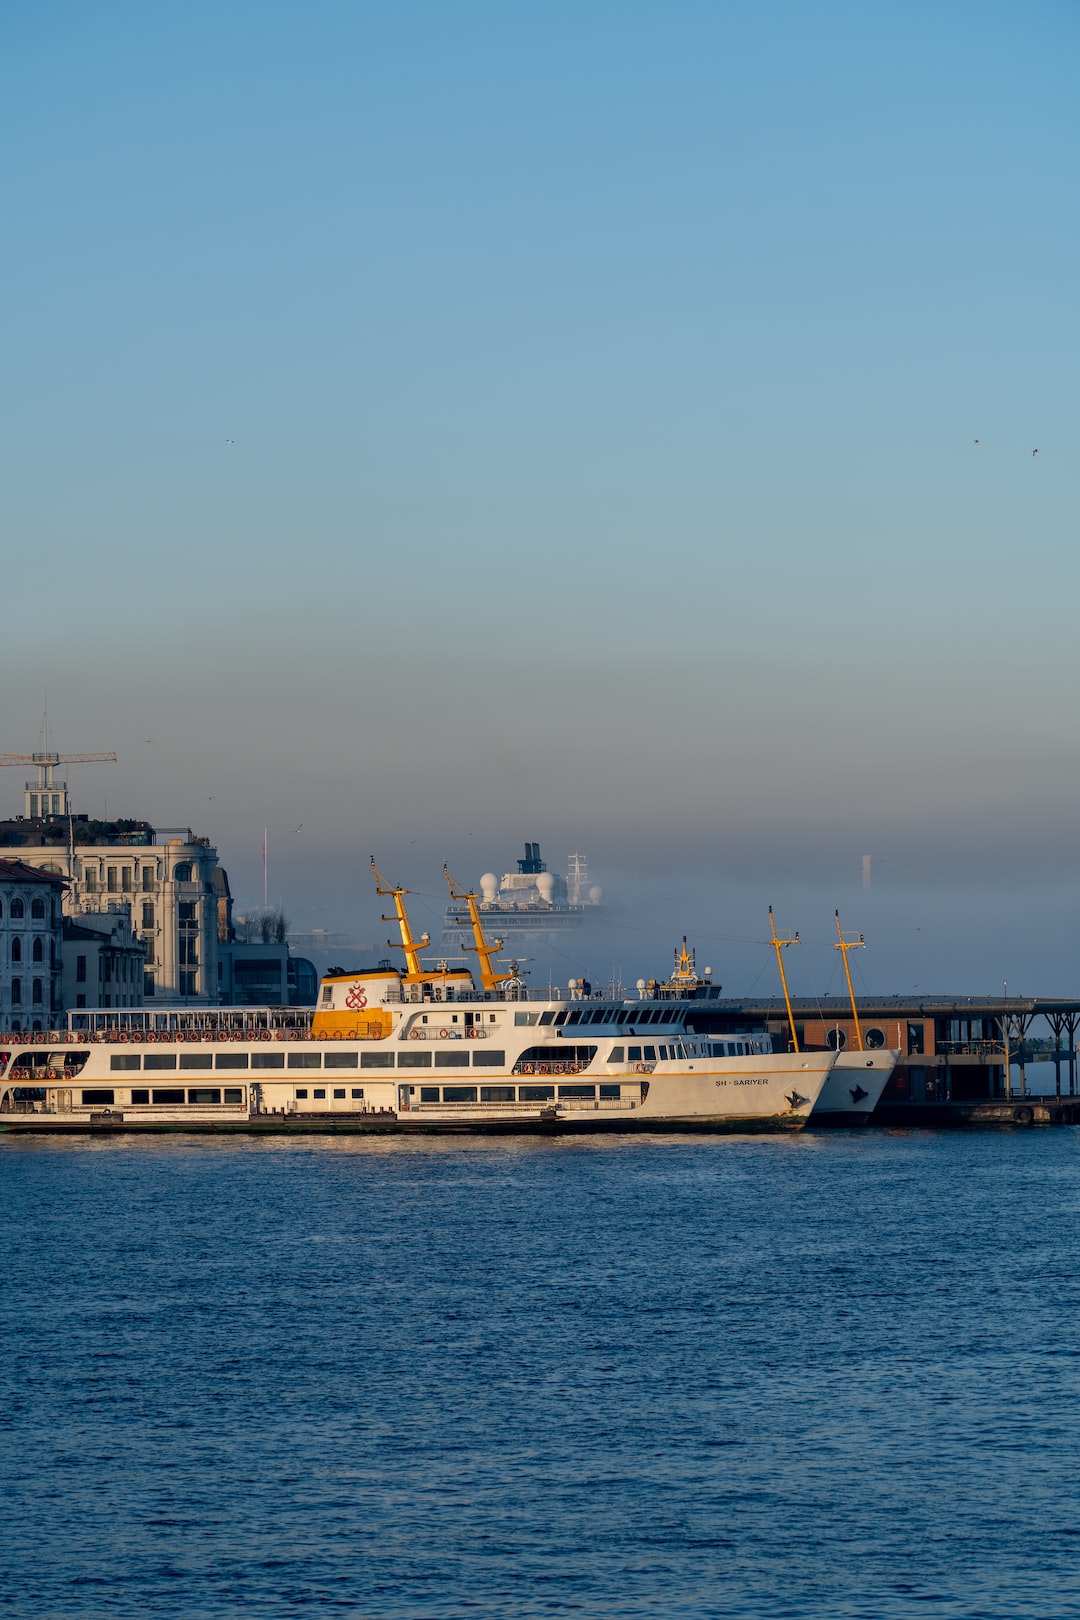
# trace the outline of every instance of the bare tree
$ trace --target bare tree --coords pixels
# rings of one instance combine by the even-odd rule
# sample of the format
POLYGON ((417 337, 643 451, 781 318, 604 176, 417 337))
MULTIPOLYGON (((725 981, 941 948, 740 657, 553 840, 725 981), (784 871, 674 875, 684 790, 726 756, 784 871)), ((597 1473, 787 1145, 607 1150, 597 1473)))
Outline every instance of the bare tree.
POLYGON ((286 944, 290 921, 280 907, 261 910, 256 914, 255 922, 262 942, 268 944, 286 944))

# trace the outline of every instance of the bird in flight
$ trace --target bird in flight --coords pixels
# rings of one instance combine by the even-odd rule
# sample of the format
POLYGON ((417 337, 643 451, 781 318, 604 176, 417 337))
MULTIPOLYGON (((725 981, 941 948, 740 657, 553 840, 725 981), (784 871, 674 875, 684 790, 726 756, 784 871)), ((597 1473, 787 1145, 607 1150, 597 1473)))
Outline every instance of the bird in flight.
POLYGON ((975 446, 979 446, 980 442, 981 441, 977 438, 973 441, 975 446))
POLYGON ((227 438, 224 442, 228 445, 235 445, 235 440, 231 438, 227 438))
POLYGON ((1034 448, 1032 451, 1032 455, 1033 457, 1037 456, 1038 452, 1038 448, 1034 448))

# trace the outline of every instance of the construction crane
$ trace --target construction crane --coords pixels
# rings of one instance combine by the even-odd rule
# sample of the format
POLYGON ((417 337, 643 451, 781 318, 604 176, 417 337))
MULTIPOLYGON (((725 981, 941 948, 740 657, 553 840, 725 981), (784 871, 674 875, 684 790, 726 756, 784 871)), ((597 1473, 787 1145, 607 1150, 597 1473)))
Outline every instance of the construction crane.
POLYGON ((31 795, 36 801, 39 795, 43 801, 41 811, 42 817, 51 814, 67 815, 69 808, 66 784, 57 784, 53 773, 59 764, 102 762, 117 762, 116 752, 83 752, 62 754, 54 752, 43 751, 27 755, 0 752, 0 767, 31 766, 37 770, 37 783, 26 783, 27 804, 26 815, 31 816, 37 815, 37 806, 31 807, 31 795), (57 796, 62 801, 50 811, 45 798, 46 794, 57 796))

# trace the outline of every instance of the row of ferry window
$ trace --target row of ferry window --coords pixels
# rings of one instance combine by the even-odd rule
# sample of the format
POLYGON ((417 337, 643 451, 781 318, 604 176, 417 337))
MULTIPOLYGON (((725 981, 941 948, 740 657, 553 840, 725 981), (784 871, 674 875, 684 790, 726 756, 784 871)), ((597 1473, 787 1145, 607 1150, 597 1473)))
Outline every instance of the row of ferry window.
MULTIPOLYGON (((130 1102, 132 1106, 143 1105, 213 1104, 240 1105, 245 1100, 242 1088, 210 1088, 131 1089, 130 1102)), ((84 1106, 112 1106, 116 1100, 116 1091, 107 1087, 82 1090, 82 1102, 84 1106)), ((331 1088, 333 1100, 344 1100, 348 1096, 353 1100, 364 1100, 364 1089, 359 1087, 331 1088)), ((314 1088, 310 1095, 317 1100, 327 1098, 327 1088, 314 1088)), ((296 1088, 295 1099, 305 1100, 310 1096, 307 1088, 296 1088)))
MULTIPOLYGON (((132 1106, 154 1104, 226 1104, 241 1105, 244 1100, 243 1087, 227 1088, 207 1088, 131 1089, 130 1100, 132 1106)), ((105 1088, 83 1089, 81 1096, 83 1106, 112 1106, 116 1101, 116 1090, 105 1088)))
MULTIPOLYGON (((110 1064, 112 1072, 202 1070, 212 1067, 219 1070, 251 1070, 390 1069, 395 1067, 395 1052, 352 1052, 335 1050, 323 1052, 279 1053, 178 1053, 112 1054, 110 1064)), ((396 1054, 398 1069, 462 1068, 473 1067, 505 1067, 505 1052, 496 1050, 441 1050, 431 1051, 404 1051, 396 1054)), ((692 1055, 682 1042, 664 1044, 634 1044, 612 1047, 607 1059, 610 1063, 682 1060, 692 1055)), ((534 1048, 523 1054, 523 1059, 539 1062, 561 1060, 587 1064, 595 1054, 595 1048, 534 1048)), ((703 1043, 706 1055, 717 1056, 747 1055, 755 1049, 753 1042, 732 1040, 703 1043)))
MULTIPOLYGON (((419 1103, 468 1103, 535 1102, 551 1100, 557 1095, 561 1099, 596 1099, 598 1094, 601 1099, 618 1100, 621 1096, 622 1087, 617 1084, 586 1085, 577 1084, 512 1086, 419 1086, 419 1103)), ((414 1095, 417 1088, 409 1087, 410 1093, 414 1095)))
MULTIPOLYGON (((139 1054, 124 1053, 111 1055, 110 1065, 113 1072, 195 1070, 203 1071, 211 1067, 221 1070, 283 1070, 355 1069, 360 1066, 388 1066, 384 1064, 371 1065, 364 1061, 358 1052, 333 1050, 325 1052, 259 1052, 251 1054, 230 1051, 217 1053, 201 1052, 186 1053, 154 1052, 139 1054)), ((382 1058, 386 1054, 371 1054, 382 1058)), ((84 1058, 90 1054, 77 1054, 84 1058)))
POLYGON ((660 1007, 645 1008, 625 1007, 600 1007, 548 1010, 542 1013, 523 1011, 515 1011, 515 1024, 519 1026, 548 1025, 559 1027, 565 1024, 620 1024, 629 1023, 635 1026, 661 1022, 668 1023, 681 1021, 674 1010, 660 1007))

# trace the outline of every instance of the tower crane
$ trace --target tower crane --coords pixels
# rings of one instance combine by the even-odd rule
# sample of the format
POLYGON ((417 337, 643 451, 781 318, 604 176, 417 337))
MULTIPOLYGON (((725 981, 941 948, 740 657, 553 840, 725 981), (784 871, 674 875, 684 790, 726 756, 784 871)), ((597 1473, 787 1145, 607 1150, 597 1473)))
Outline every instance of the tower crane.
POLYGON ((63 754, 47 750, 28 755, 0 752, 0 767, 31 766, 37 770, 37 782, 26 784, 27 803, 26 812, 28 816, 37 815, 37 805, 31 806, 31 798, 42 800, 41 815, 46 816, 53 814, 65 815, 70 813, 66 783, 57 784, 54 775, 55 769, 59 764, 102 762, 117 762, 116 752, 80 752, 63 754), (61 802, 49 810, 46 795, 58 797, 61 802))

